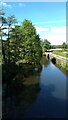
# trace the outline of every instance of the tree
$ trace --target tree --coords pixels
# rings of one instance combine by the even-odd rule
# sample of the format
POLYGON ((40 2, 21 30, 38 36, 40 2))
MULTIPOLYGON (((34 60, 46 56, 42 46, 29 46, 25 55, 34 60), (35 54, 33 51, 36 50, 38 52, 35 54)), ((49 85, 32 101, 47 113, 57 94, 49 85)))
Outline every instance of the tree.
POLYGON ((2 27, 4 26, 5 23, 6 25, 6 18, 4 17, 5 13, 4 14, 3 10, 0 10, 0 30, 1 40, 2 50, 3 60, 5 64, 6 62, 5 52, 4 48, 3 41, 2 37, 4 36, 4 32, 2 31, 6 28, 2 27))
POLYGON ((21 33, 20 26, 15 26, 15 28, 12 28, 10 36, 10 56, 11 62, 16 62, 20 60, 21 59, 23 59, 22 55, 23 49, 23 44, 22 46, 23 42, 22 44, 23 38, 23 37, 21 33))
POLYGON ((16 21, 17 23, 15 16, 13 15, 7 17, 9 18, 5 18, 4 16, 5 14, 1 9, 0 12, 0 24, 1 22, 0 31, 1 37, 2 49, 3 61, 6 65, 6 63, 10 63, 10 32, 12 28, 12 25, 16 26, 15 25, 16 21), (3 39, 3 35, 5 39, 6 35, 8 37, 7 40, 4 41, 3 39), (8 33, 3 31, 6 29, 8 32, 8 33), (6 26, 5 27, 5 25, 6 25, 6 26))
POLYGON ((31 21, 27 20, 24 20, 21 27, 22 32, 24 40, 23 38, 23 52, 25 61, 30 63, 35 64, 39 63, 42 53, 42 48, 41 48, 39 35, 37 35, 35 27, 33 26, 31 21))
POLYGON ((40 61, 42 54, 41 42, 39 36, 40 35, 37 35, 35 27, 31 24, 33 23, 28 20, 25 20, 23 21, 21 26, 15 26, 16 20, 17 19, 13 16, 9 16, 6 20, 6 25, 8 25, 8 33, 7 35, 8 37, 6 41, 3 41, 3 46, 4 50, 3 54, 5 63, 7 62, 8 63, 15 62, 15 63, 24 59, 25 61, 26 62, 34 64, 38 64, 40 61), (13 24, 14 26, 12 29, 13 24), (5 55, 4 53, 5 51, 5 55))
POLYGON ((51 43, 46 39, 43 41, 41 41, 41 44, 43 52, 45 52, 47 50, 51 49, 51 43))
POLYGON ((64 42, 63 41, 62 47, 63 49, 67 49, 67 44, 64 42))
POLYGON ((7 20, 8 30, 8 63, 10 63, 10 40, 9 36, 11 35, 9 35, 11 28, 11 26, 14 25, 14 27, 16 22, 17 24, 17 21, 14 15, 10 15, 12 16, 8 16, 7 20))

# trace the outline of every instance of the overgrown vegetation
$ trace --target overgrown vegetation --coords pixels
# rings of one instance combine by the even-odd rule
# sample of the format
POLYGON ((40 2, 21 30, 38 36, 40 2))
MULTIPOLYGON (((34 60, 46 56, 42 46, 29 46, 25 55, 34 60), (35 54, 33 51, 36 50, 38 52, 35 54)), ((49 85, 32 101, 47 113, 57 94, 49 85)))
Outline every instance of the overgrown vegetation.
POLYGON ((54 54, 64 57, 68 58, 68 50, 55 50, 57 51, 53 51, 53 55, 54 54))
POLYGON ((62 45, 51 45, 51 47, 52 49, 61 48, 65 50, 68 49, 68 44, 64 42, 63 43, 62 45))
POLYGON ((41 41, 41 45, 43 53, 50 49, 51 49, 51 43, 46 39, 43 41, 41 41))
MULTIPOLYGON (((3 75, 4 79, 8 80, 8 79, 12 78, 10 79, 14 78, 10 76, 15 76, 19 70, 23 69, 22 68, 21 66, 20 68, 20 63, 23 64, 25 63, 27 66, 27 62, 28 64, 33 66, 33 68, 37 66, 37 68, 40 64, 40 61, 42 56, 42 52, 41 41, 38 34, 37 35, 36 30, 35 28, 30 20, 27 20, 25 19, 20 26, 16 25, 17 21, 14 15, 10 16, 7 17, 9 18, 5 18, 4 16, 4 12, 2 11, 0 11, 0 20, 1 24, 0 31, 1 36, 2 50, 2 59, 3 71, 3 75), (7 28, 8 32, 4 32, 7 28), (3 39, 5 38, 6 40, 3 39), (7 40, 6 38, 7 36, 7 40)), ((27 73, 27 70, 28 72, 29 74, 29 71, 24 68, 22 71, 26 70, 25 71, 24 73, 23 71, 23 74, 27 73)))
POLYGON ((4 80, 13 79, 13 77, 18 73, 16 72, 22 71, 24 75, 25 76, 26 76, 25 74, 29 73, 28 68, 26 71, 26 67, 22 69, 21 63, 22 65, 26 64, 26 65, 28 64, 33 66, 32 69, 34 69, 34 67, 39 67, 40 65, 40 61, 42 56, 42 52, 43 53, 48 50, 52 48, 56 48, 59 47, 64 49, 61 51, 55 51, 52 53, 57 54, 61 56, 68 57, 68 53, 67 56, 65 52, 68 52, 66 51, 65 51, 68 47, 66 43, 63 43, 63 44, 59 46, 60 45, 54 46, 56 45, 51 45, 51 43, 46 39, 43 41, 42 41, 37 33, 35 28, 31 21, 30 20, 26 20, 26 19, 23 21, 21 25, 17 25, 17 21, 14 15, 9 16, 6 18, 5 19, 5 14, 1 9, 0 11, 0 33, 1 37, 0 40, 2 47, 2 56, 1 55, 0 60, 2 57, 3 72, 3 78, 4 80), (4 31, 7 29, 7 32, 4 31))

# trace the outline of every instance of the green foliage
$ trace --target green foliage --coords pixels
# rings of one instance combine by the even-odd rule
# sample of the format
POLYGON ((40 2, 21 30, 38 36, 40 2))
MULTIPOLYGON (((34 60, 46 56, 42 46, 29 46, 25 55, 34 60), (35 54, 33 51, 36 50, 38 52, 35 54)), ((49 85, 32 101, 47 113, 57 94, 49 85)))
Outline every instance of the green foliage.
POLYGON ((45 41, 41 41, 41 44, 43 52, 45 52, 47 50, 51 49, 51 43, 47 40, 43 40, 45 41))
POLYGON ((62 45, 52 45, 52 49, 60 48, 67 49, 68 49, 68 43, 67 45, 64 41, 62 45))
POLYGON ((23 38, 24 38, 23 41, 23 52, 25 61, 29 63, 36 64, 39 62, 42 55, 42 48, 41 48, 39 35, 36 34, 36 29, 35 28, 29 20, 24 20, 21 27, 20 28, 22 32, 23 38))
POLYGON ((0 22, 1 26, 0 27, 4 25, 3 24, 7 23, 6 22, 6 18, 4 17, 5 13, 4 14, 3 10, 0 10, 0 22))
POLYGON ((56 50, 52 52, 54 53, 52 54, 54 54, 64 57, 68 58, 68 50, 56 50))
POLYGON ((9 43, 10 47, 10 57, 11 55, 10 61, 12 62, 16 62, 21 58, 22 59, 21 53, 22 51, 22 39, 23 39, 21 35, 20 27, 18 26, 14 27, 16 28, 12 28, 10 36, 10 45, 9 43))
MULTIPOLYGON (((3 59, 3 63, 6 64, 6 63, 8 64, 14 62, 12 63, 17 63, 19 61, 23 61, 23 59, 26 63, 39 64, 42 54, 42 50, 40 40, 39 35, 37 35, 35 27, 33 26, 31 21, 25 19, 22 23, 22 25, 20 26, 15 26, 15 24, 17 21, 14 15, 9 16, 6 18, 4 18, 4 14, 6 14, 2 11, 0 11, 0 19, 3 27, 4 23, 8 26, 8 34, 5 33, 6 36, 7 34, 8 39, 5 41, 2 40, 2 34, 1 37, 2 49, 3 59), (12 26, 13 25, 16 27, 12 28, 12 26)), ((1 28, 0 31, 1 32, 2 32, 1 28)))
POLYGON ((51 48, 54 49, 58 48, 62 48, 62 45, 51 45, 51 48))
POLYGON ((63 49, 67 49, 68 47, 68 45, 64 42, 63 41, 62 47, 63 49))
POLYGON ((1 40, 2 52, 3 53, 1 58, 3 58, 3 60, 6 64, 5 52, 3 43, 2 36, 4 36, 4 31, 3 33, 4 28, 2 28, 5 23, 6 25, 6 18, 4 17, 5 13, 1 10, 0 11, 0 33, 1 39, 0 37, 1 40))
MULTIPOLYGON (((29 71, 31 74, 32 68, 34 71, 34 67, 36 66, 40 66, 40 64, 39 64, 41 59, 42 53, 42 49, 40 39, 38 34, 37 36, 36 30, 35 28, 29 20, 24 20, 22 23, 22 25, 18 26, 15 25, 16 21, 16 19, 14 15, 12 15, 5 19, 4 20, 6 20, 6 22, 3 21, 3 19, 2 19, 2 24, 1 28, 2 26, 4 27, 4 23, 7 27, 8 25, 8 33, 5 33, 4 37, 5 36, 9 37, 5 40, 3 40, 3 33, 2 29, 0 28, 1 37, 2 49, 2 53, 3 57, 2 55, 3 61, 2 59, 3 69, 3 80, 5 83, 5 80, 9 83, 16 75, 19 71, 17 70, 20 70, 20 69, 21 68, 21 70, 21 72, 22 70, 25 77, 29 71), (23 64, 27 64, 29 65, 28 69, 24 68, 23 64), (23 65, 23 67, 21 67, 20 68, 20 63, 23 65), (14 26, 12 29, 13 24, 14 26), (25 61, 25 63, 22 62, 25 61), (8 72, 8 76, 7 74, 8 72)), ((4 18, 3 13, 2 14, 0 13, 3 17, 1 18, 4 18)))
POLYGON ((16 25, 14 24, 18 22, 17 21, 14 15, 10 15, 12 16, 8 16, 7 21, 8 26, 10 27, 12 25, 16 25))
POLYGON ((39 35, 37 35, 36 30, 35 28, 29 20, 25 20, 23 21, 21 26, 16 26, 13 28, 11 28, 12 24, 15 23, 16 20, 14 16, 9 16, 7 19, 7 21, 9 29, 8 35, 8 39, 5 41, 2 40, 3 48, 3 63, 18 63, 18 61, 23 61, 23 59, 26 63, 39 64, 40 62, 40 61, 42 54, 42 50, 40 40, 39 35))

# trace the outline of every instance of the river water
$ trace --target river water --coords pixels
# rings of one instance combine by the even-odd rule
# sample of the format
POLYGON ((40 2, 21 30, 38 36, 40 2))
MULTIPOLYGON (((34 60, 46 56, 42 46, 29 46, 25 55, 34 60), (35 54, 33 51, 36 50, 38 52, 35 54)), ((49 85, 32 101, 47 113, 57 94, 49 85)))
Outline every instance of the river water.
POLYGON ((41 62, 42 66, 42 68, 40 72, 38 72, 36 71, 34 75, 32 75, 25 79, 23 83, 25 87, 23 90, 23 93, 20 94, 18 98, 18 95, 15 99, 15 97, 11 100, 14 101, 10 105, 8 101, 9 106, 11 109, 6 113, 5 117, 10 118, 11 118, 11 117, 16 119, 17 118, 66 118, 66 80, 68 79, 66 75, 57 67, 48 60, 44 58, 43 58, 41 62))

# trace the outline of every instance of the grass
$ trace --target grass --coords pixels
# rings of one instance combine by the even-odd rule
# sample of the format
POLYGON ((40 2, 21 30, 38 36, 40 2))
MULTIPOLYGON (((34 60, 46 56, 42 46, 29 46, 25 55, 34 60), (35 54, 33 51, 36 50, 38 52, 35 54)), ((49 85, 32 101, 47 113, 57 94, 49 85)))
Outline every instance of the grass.
MULTIPOLYGON (((66 50, 56 50, 52 52, 52 53, 63 57, 68 58, 68 49, 66 50)), ((56 59, 56 61, 57 65, 61 68, 64 68, 67 72, 68 70, 68 66, 67 62, 61 61, 61 59, 56 59)))
POLYGON ((53 55, 54 54, 64 57, 68 58, 68 50, 56 50, 58 51, 53 51, 53 55))

